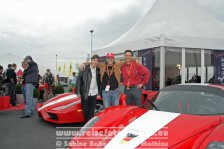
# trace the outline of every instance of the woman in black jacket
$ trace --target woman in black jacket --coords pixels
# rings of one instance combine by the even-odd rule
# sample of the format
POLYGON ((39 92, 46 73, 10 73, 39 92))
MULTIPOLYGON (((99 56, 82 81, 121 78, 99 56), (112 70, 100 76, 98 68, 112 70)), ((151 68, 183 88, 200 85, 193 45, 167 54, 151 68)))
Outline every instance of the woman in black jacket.
POLYGON ((91 119, 94 115, 94 113, 96 102, 96 97, 100 90, 100 70, 97 66, 99 63, 99 56, 97 55, 93 55, 95 56, 92 56, 90 65, 87 65, 85 69, 85 70, 79 72, 79 73, 76 84, 76 89, 78 97, 81 97, 81 104, 85 120, 85 122, 86 122, 91 119))

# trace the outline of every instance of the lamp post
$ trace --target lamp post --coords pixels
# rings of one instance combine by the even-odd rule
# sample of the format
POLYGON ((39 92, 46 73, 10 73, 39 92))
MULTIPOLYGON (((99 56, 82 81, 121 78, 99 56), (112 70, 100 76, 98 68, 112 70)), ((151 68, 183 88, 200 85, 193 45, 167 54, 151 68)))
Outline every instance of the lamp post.
POLYGON ((90 30, 91 36, 91 58, 92 56, 92 47, 93 35, 94 30, 90 30))
POLYGON ((56 53, 56 72, 58 72, 57 67, 57 57, 58 55, 56 53))
POLYGON ((88 52, 87 57, 87 62, 91 61, 90 60, 90 54, 88 52))

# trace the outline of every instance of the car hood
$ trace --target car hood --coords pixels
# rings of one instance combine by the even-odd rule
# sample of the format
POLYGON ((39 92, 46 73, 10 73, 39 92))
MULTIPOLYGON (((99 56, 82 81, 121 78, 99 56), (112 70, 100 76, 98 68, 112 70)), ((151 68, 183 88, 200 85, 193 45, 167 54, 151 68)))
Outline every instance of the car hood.
POLYGON ((64 106, 74 102, 79 102, 81 101, 80 98, 78 98, 76 94, 66 93, 68 94, 63 94, 55 97, 50 100, 45 102, 42 106, 38 108, 38 111, 40 111, 44 109, 50 109, 61 106, 64 106))
POLYGON ((115 127, 119 126, 124 127, 130 123, 132 121, 146 112, 146 109, 139 108, 136 106, 127 106, 123 105, 121 106, 115 106, 111 107, 99 112, 97 115, 100 119, 100 120, 96 125, 96 127, 100 126, 101 127, 109 127, 113 126, 115 127))
MULTIPOLYGON (((206 135, 202 135, 208 132, 207 131, 211 130, 221 123, 220 118, 217 114, 217 116, 204 116, 194 115, 182 114, 174 120, 172 121, 164 127, 168 132, 168 141, 169 147, 171 147, 178 144, 179 143, 193 137, 194 136, 198 135, 199 138, 200 136, 206 138, 209 133, 206 135)), ((204 139, 200 138, 202 139, 201 141, 204 139)))
MULTIPOLYGON (((151 110, 146 112, 137 110, 139 108, 129 108, 129 109, 132 114, 128 114, 123 107, 123 114, 121 113, 123 119, 116 118, 116 123, 110 127, 118 127, 122 125, 126 128, 122 130, 111 139, 106 141, 107 143, 106 148, 115 147, 121 148, 132 147, 138 147, 142 143, 147 142, 153 139, 156 140, 166 139, 168 147, 172 147, 194 136, 207 130, 211 129, 220 124, 220 116, 205 116, 193 115, 173 113, 159 111, 155 111, 151 110), (134 136, 138 136, 130 139, 132 140, 126 141, 126 139, 128 134, 134 136), (137 116, 134 120, 130 120, 137 116), (163 136, 160 136, 162 131, 163 136), (164 136, 165 133, 168 136, 164 136), (127 123, 131 121, 134 122, 127 123), (125 143, 121 142, 124 141, 125 143)), ((97 128, 101 125, 96 125, 97 128)), ((103 120, 102 116, 100 121, 103 120)))
POLYGON ((65 94, 60 94, 44 102, 43 104, 47 104, 51 102, 59 99, 67 96, 72 95, 72 93, 63 93, 65 94))

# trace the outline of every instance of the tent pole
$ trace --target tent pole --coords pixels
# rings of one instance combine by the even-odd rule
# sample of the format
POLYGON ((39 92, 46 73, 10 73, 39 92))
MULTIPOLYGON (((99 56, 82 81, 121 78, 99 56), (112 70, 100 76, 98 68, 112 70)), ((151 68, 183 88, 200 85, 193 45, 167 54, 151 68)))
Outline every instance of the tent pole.
POLYGON ((181 84, 185 84, 186 77, 185 79, 186 70, 185 72, 186 67, 185 64, 186 66, 185 61, 185 54, 186 56, 185 52, 185 48, 182 48, 182 66, 181 79, 181 84))
POLYGON ((160 88, 161 90, 164 86, 165 88, 165 47, 160 47, 160 88))
POLYGON ((201 83, 203 84, 205 81, 205 50, 203 49, 201 49, 201 83))

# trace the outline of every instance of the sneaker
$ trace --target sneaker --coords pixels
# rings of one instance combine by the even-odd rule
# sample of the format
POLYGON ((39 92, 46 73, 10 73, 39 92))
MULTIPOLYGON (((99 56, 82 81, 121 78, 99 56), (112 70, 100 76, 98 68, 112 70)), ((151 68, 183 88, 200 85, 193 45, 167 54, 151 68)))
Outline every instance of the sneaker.
POLYGON ((36 115, 38 113, 36 111, 32 111, 31 114, 32 115, 36 115))
POLYGON ((30 118, 32 116, 28 115, 24 115, 19 118, 30 118))

